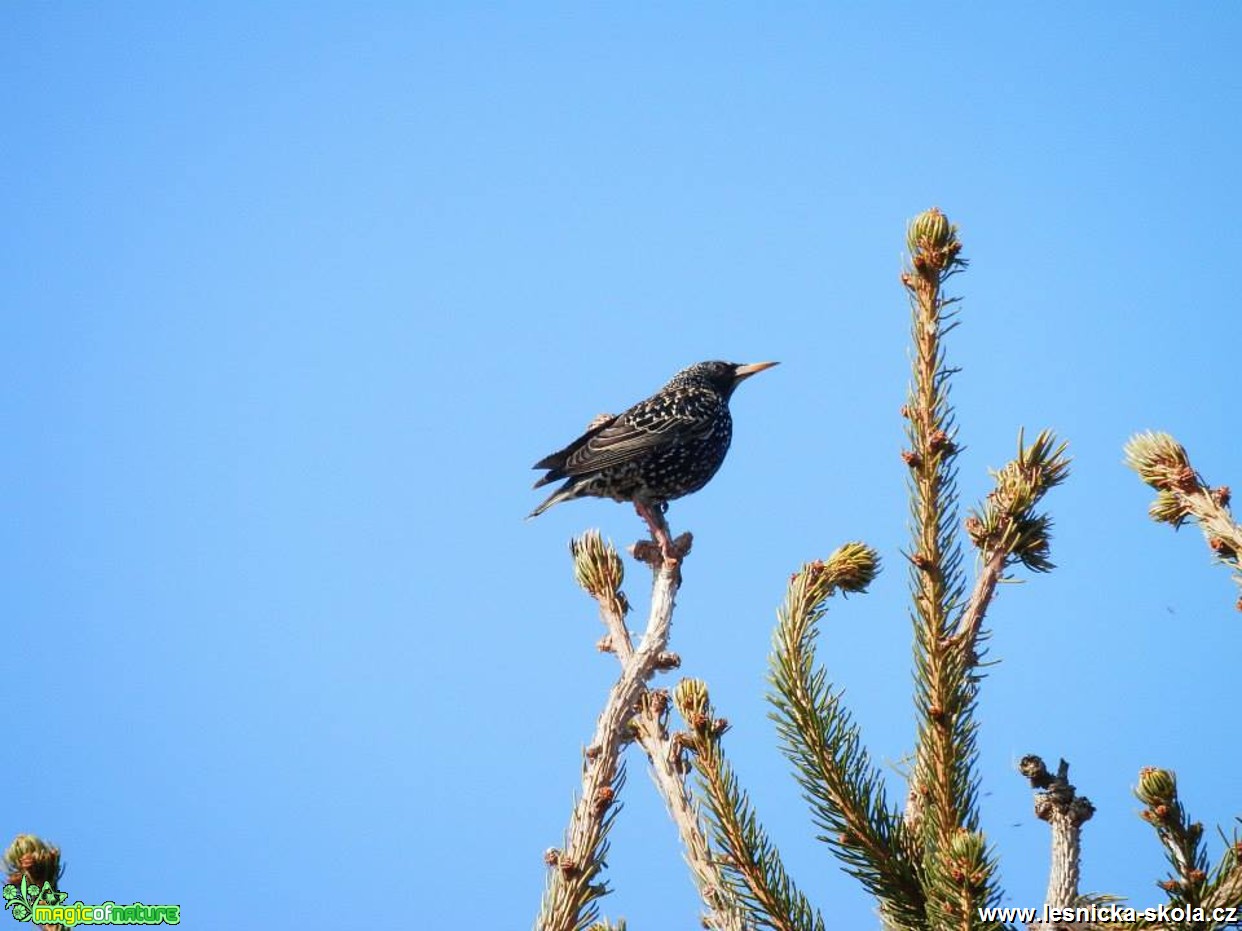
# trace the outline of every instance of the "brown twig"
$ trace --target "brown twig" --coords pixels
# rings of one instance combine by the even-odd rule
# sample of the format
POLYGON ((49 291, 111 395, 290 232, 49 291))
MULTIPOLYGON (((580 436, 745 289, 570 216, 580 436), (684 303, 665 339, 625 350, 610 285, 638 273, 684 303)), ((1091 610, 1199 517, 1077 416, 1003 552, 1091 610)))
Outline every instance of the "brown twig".
MULTIPOLYGON (((667 691, 647 691, 642 695, 639 711, 633 720, 636 739, 647 755, 651 766, 651 776, 678 830, 687 861, 707 910, 704 920, 706 926, 717 931, 744 931, 745 927, 741 913, 731 902, 719 870, 711 854, 705 828, 686 781, 687 767, 666 726, 668 699, 667 691)), ((609 632, 609 640, 623 668, 632 661, 634 653, 621 602, 615 599, 600 599, 601 619, 609 632)), ((686 534, 678 538, 678 562, 690 551, 690 536, 686 534)), ((675 654, 665 654, 663 668, 673 668, 675 654)))
POLYGON ((1048 908, 1069 908, 1077 902, 1080 865, 1080 845, 1082 824, 1093 816, 1095 810, 1088 798, 1078 795, 1074 786, 1068 782, 1068 762, 1061 760, 1056 775, 1051 775, 1041 757, 1029 754, 1020 761, 1019 770, 1037 792, 1034 806, 1036 816, 1049 823, 1051 830, 1051 860, 1048 886, 1045 903, 1048 908))
POLYGON ((966 654, 969 660, 968 665, 974 665, 975 649, 985 616, 998 584, 1002 579, 1009 554, 1002 550, 995 550, 988 555, 976 579, 970 596, 952 637, 952 643, 960 651, 966 654))
MULTIPOLYGON (((676 665, 676 657, 666 652, 676 591, 681 581, 680 562, 690 550, 692 539, 688 533, 670 541, 663 515, 652 510, 667 545, 642 540, 632 548, 637 557, 652 566, 654 581, 648 623, 640 644, 634 647, 624 618, 628 605, 620 589, 622 570, 617 553, 591 534, 574 543, 575 567, 580 583, 597 599, 608 634, 602 645, 616 654, 622 668, 598 720, 594 737, 585 754, 582 792, 572 814, 563 851, 552 850, 545 857, 551 869, 537 927, 542 931, 570 931, 578 926, 590 904, 605 893, 604 886, 592 883, 601 870, 605 836, 619 783, 623 746, 628 739, 637 738, 652 760, 653 776, 678 827, 690 866, 709 911, 707 918, 718 931, 744 931, 739 918, 728 906, 723 885, 707 848, 706 836, 678 767, 679 756, 665 727, 657 696, 665 693, 646 691, 647 683, 656 672, 676 665)), ((647 520, 657 541, 662 539, 651 519, 647 520)))

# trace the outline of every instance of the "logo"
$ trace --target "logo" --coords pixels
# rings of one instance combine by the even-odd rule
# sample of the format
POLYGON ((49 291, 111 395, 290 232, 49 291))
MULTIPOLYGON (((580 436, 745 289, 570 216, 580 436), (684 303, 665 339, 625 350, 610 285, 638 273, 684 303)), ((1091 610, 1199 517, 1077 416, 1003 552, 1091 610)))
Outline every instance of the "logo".
POLYGON ((81 902, 66 904, 68 893, 54 889, 51 883, 46 881, 40 886, 28 882, 28 878, 24 873, 19 884, 4 884, 2 892, 5 910, 12 910, 14 920, 39 924, 60 924, 70 928, 79 924, 120 925, 175 925, 180 923, 180 905, 118 904, 110 901, 99 905, 91 905, 81 902))

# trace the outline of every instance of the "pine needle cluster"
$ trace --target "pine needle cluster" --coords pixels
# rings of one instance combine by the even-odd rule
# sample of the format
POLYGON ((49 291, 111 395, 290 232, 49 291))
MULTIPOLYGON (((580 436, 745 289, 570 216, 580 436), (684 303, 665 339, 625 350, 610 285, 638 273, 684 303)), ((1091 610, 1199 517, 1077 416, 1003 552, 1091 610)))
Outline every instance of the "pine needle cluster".
MULTIPOLYGON (((1187 519, 1198 522, 1210 549, 1217 560, 1232 569, 1235 582, 1242 586, 1242 529, 1233 518, 1230 509, 1231 492, 1228 486, 1211 487, 1193 467, 1185 448, 1167 433, 1145 432, 1134 436, 1125 446, 1125 460, 1145 483, 1157 490, 1157 497, 1148 509, 1152 520, 1169 524, 1177 530, 1187 519)), ((1242 596, 1235 605, 1242 611, 1242 596)))

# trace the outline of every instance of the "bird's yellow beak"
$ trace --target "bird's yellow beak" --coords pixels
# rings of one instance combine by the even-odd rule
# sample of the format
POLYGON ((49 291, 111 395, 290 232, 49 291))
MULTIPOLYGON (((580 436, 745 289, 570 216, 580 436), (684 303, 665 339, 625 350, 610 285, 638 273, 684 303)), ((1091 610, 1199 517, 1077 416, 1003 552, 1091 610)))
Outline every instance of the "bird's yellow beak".
POLYGON ((777 365, 780 363, 773 361, 768 361, 743 365, 738 366, 735 371, 735 382, 739 382, 757 373, 777 365))

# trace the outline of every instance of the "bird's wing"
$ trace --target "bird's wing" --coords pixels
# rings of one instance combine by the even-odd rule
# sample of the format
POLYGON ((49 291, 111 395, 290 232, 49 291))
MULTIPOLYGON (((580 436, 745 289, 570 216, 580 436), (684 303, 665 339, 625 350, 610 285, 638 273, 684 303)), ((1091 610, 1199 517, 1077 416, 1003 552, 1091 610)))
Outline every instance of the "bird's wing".
POLYGON ((560 471, 567 459, 583 445, 602 431, 620 419, 620 415, 601 420, 594 425, 589 427, 585 433, 566 447, 545 457, 534 464, 531 468, 553 470, 550 474, 534 486, 535 487, 564 476, 560 471))
POLYGON ((559 475, 572 476, 585 474, 633 460, 652 448, 710 434, 716 422, 717 399, 691 395, 674 399, 658 396, 643 402, 613 420, 581 438, 565 450, 564 460, 554 468, 559 475))

